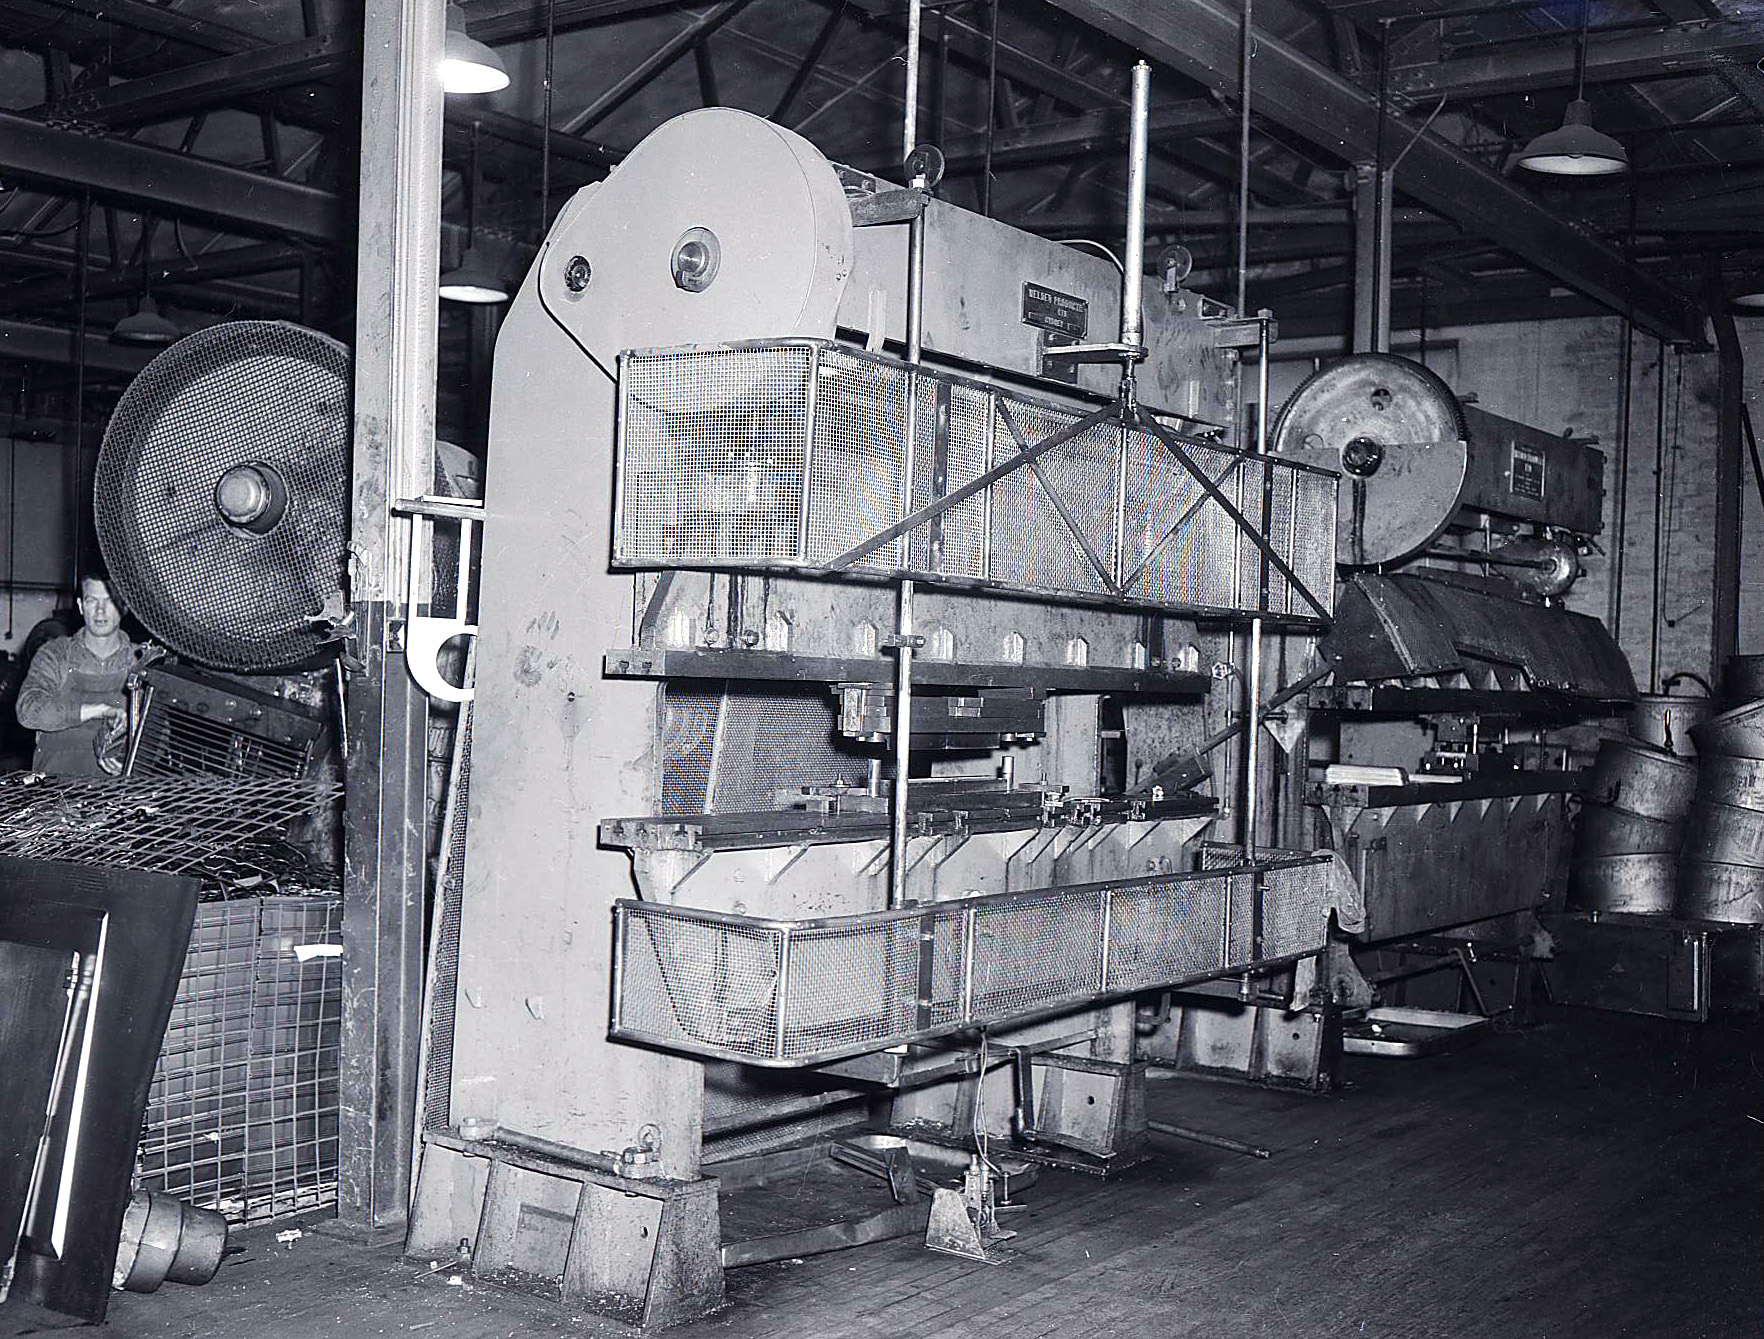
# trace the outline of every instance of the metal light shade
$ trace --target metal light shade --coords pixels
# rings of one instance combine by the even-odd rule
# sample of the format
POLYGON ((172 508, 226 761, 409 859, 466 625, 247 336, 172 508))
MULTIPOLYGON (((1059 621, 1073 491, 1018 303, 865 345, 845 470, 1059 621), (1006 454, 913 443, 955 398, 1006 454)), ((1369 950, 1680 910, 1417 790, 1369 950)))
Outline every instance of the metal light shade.
POLYGON ((510 85, 510 77, 500 57, 485 44, 470 37, 465 30, 463 16, 457 4, 449 3, 447 7, 447 25, 441 71, 444 92, 451 94, 477 94, 497 91, 510 85))
POLYGON ((157 306, 151 295, 144 295, 133 313, 119 320, 111 331, 109 338, 112 343, 146 347, 164 347, 172 344, 182 337, 183 331, 159 313, 157 306))
POLYGON ((1536 172, 1557 175, 1607 175, 1627 171, 1629 164, 1626 150, 1617 140, 1596 130, 1591 124, 1591 105, 1583 99, 1577 98, 1569 103, 1561 127, 1533 137, 1519 158, 1519 165, 1536 172))
POLYGON ((1755 310, 1764 308, 1764 286, 1733 295, 1730 299, 1731 304, 1736 307, 1755 310))
POLYGON ((442 274, 439 283, 439 295, 442 299, 464 303, 485 304, 504 302, 509 299, 509 294, 502 279, 487 262, 475 246, 468 246, 462 255, 458 267, 442 274))

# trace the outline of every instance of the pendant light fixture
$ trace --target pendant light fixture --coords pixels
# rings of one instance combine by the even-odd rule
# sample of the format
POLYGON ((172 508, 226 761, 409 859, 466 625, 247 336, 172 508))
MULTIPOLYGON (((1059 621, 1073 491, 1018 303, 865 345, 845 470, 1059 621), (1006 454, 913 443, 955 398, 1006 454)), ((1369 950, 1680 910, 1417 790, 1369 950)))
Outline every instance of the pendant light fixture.
POLYGON ((507 288, 484 253, 475 247, 475 198, 478 182, 478 157, 479 125, 474 121, 465 184, 467 223, 467 244, 456 267, 442 274, 439 281, 439 296, 445 300, 471 304, 489 304, 505 302, 510 298, 507 288))
POLYGON ((113 328, 109 336, 110 343, 140 347, 166 347, 180 339, 183 333, 176 325, 160 314, 155 301, 149 292, 144 292, 134 312, 120 319, 113 328))
POLYGON ((467 35, 462 7, 454 0, 446 4, 446 31, 441 71, 444 92, 451 94, 478 94, 498 91, 509 86, 510 78, 502 60, 489 46, 467 35))
POLYGON ((1576 176, 1610 175, 1628 171, 1628 153, 1616 139, 1592 127, 1590 105, 1584 98, 1586 50, 1590 0, 1582 0, 1576 54, 1575 96, 1567 106, 1561 127, 1535 136, 1526 146, 1518 160, 1520 166, 1542 174, 1576 176))

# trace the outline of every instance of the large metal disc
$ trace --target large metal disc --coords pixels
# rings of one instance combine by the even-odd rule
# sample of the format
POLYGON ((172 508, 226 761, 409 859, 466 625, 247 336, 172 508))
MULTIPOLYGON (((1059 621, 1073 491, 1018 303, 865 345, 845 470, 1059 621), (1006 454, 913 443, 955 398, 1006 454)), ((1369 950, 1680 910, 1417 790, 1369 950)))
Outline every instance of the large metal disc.
POLYGON ((314 663, 323 652, 310 619, 342 587, 347 528, 350 413, 348 349, 317 332, 280 322, 239 322, 212 326, 184 338, 149 363, 123 395, 107 429, 94 477, 96 532, 112 581, 144 625, 170 648, 203 665, 240 672, 288 669, 314 663))
POLYGON ((1273 452, 1339 472, 1337 561, 1344 566, 1366 566, 1395 561, 1425 548, 1440 534, 1458 509, 1468 463, 1463 417, 1456 397, 1435 374, 1415 362, 1388 355, 1363 353, 1316 372, 1295 391, 1282 410, 1270 440, 1273 452))

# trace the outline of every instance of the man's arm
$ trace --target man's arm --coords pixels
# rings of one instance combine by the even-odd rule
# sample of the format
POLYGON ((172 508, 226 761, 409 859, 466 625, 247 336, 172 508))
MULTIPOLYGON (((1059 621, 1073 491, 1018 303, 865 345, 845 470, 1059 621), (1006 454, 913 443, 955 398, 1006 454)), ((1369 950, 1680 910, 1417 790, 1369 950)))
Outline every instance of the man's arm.
POLYGON ((26 728, 39 731, 55 731, 70 728, 107 712, 103 704, 77 701, 72 694, 68 679, 70 643, 63 638, 43 644, 35 655, 18 696, 15 709, 19 723, 26 728))

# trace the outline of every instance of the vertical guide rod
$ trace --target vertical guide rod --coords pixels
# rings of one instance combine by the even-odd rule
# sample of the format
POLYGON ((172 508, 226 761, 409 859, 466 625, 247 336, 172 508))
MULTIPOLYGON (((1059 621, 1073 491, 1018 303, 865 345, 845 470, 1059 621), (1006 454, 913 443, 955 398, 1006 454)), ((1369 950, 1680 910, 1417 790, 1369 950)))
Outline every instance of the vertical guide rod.
MULTIPOLYGON (((894 909, 906 905, 908 800, 911 753, 913 642, 914 635, 914 581, 907 579, 900 582, 896 635, 897 687, 894 721, 895 776, 892 803, 889 906, 894 909)), ((908 286, 906 350, 907 362, 914 367, 922 360, 925 253, 925 223, 923 210, 909 224, 908 286)), ((916 147, 921 0, 910 0, 903 144, 903 161, 911 158, 916 147)), ((918 390, 916 376, 909 373, 902 485, 904 513, 912 510, 913 456, 916 443, 918 390)), ((910 551, 911 531, 898 541, 910 551)), ((924 184, 922 175, 915 173, 912 185, 924 184)))
MULTIPOLYGON (((1258 617, 1251 620, 1248 650, 1248 669, 1245 686, 1246 702, 1246 729, 1244 755, 1244 820, 1242 838, 1243 853, 1246 861, 1255 859, 1257 849, 1257 826, 1259 818, 1259 782, 1261 706, 1260 690, 1263 654, 1263 619, 1258 617)), ((1255 454, 1259 457, 1267 455, 1267 402, 1269 394, 1269 328, 1265 313, 1258 323, 1257 416, 1255 454)))
POLYGON ((1132 93, 1121 329, 1121 343, 1135 348, 1143 344, 1142 292, 1144 258, 1145 209, 1150 66, 1142 59, 1132 67, 1132 93))

